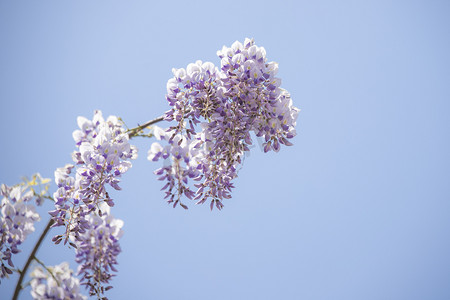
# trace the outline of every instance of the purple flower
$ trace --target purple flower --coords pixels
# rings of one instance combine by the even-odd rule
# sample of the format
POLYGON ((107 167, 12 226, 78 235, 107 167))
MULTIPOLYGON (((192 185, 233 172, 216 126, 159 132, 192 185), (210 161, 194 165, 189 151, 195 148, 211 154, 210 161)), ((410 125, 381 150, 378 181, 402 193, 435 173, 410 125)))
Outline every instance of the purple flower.
POLYGON ((164 167, 155 171, 160 180, 166 181, 164 188, 169 203, 181 203, 180 197, 184 194, 187 198, 196 200, 198 205, 210 199, 211 210, 215 205, 220 210, 223 206, 222 200, 231 198, 232 182, 237 176, 237 172, 244 156, 252 144, 251 132, 265 139, 264 146, 265 153, 271 150, 278 152, 283 144, 288 146, 293 144, 288 140, 295 136, 296 120, 299 110, 293 106, 289 93, 280 87, 281 79, 277 78, 278 64, 274 62, 267 62, 265 49, 255 45, 253 39, 245 39, 243 44, 237 41, 230 47, 225 46, 217 53, 221 61, 220 71, 211 63, 203 63, 199 60, 194 64, 189 64, 186 69, 173 69, 174 77, 168 81, 166 98, 172 108, 166 113, 165 120, 177 122, 163 133, 157 127, 154 134, 158 139, 167 141, 168 145, 163 147, 158 143, 154 143, 149 152, 148 159, 154 161, 164 158, 165 163, 164 167), (187 182, 193 178, 195 190, 187 182))
POLYGON ((79 236, 77 241, 75 241, 76 247, 76 262, 79 264, 78 275, 82 275, 81 282, 89 289, 90 295, 97 295, 99 298, 107 290, 112 287, 103 285, 108 284, 113 276, 112 271, 116 273, 117 256, 121 251, 120 246, 118 241, 123 233, 122 231, 123 221, 114 218, 110 215, 104 215, 100 217, 96 215, 89 215, 87 218, 88 225, 86 231, 79 236))
POLYGON ((74 131, 73 136, 78 148, 72 156, 77 166, 68 165, 55 171, 55 181, 59 189, 54 193, 55 205, 56 210, 49 212, 55 222, 54 226, 65 226, 65 234, 54 236, 53 241, 59 244, 64 238, 64 243, 68 242, 70 236, 74 236, 76 241, 89 227, 87 219, 90 214, 96 214, 100 216, 107 211, 106 207, 115 205, 107 191, 108 185, 119 191, 120 176, 132 166, 129 160, 137 158, 137 149, 128 143, 129 138, 117 116, 111 116, 105 121, 100 111, 95 111, 93 119, 89 120, 83 117, 77 118, 79 129, 74 131))
POLYGON ((7 277, 13 272, 9 267, 14 267, 12 260, 12 255, 21 251, 17 247, 25 241, 26 237, 35 230, 34 223, 40 220, 40 216, 35 209, 35 205, 31 203, 34 199, 37 204, 41 204, 44 196, 48 188, 49 179, 44 179, 38 174, 34 174, 31 181, 26 180, 17 185, 11 187, 1 184, 1 194, 3 197, 0 204, 0 259, 1 267, 0 278, 7 277), (44 185, 42 192, 35 190, 36 185, 40 187, 44 185))

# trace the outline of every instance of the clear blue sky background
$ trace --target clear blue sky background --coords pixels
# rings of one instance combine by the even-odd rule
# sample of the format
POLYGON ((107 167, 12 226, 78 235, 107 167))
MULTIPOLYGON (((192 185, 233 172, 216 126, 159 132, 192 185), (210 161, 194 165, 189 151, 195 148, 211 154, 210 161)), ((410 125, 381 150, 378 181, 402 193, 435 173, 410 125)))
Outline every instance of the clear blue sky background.
MULTIPOLYGON (((170 208, 162 198, 161 185, 152 173, 159 165, 145 160, 150 140, 135 140, 141 155, 123 179, 123 192, 113 194, 117 202, 112 214, 125 221, 118 277, 113 280, 114 288, 108 294, 111 299, 310 299, 314 300, 337 299, 450 299, 450 146, 449 142, 450 126, 450 2, 446 1, 169 1, 156 3, 151 1, 0 1, 0 182, 10 185, 35 172, 52 178, 54 169, 70 162, 74 145, 71 135, 79 115, 91 118, 94 109, 121 116, 130 127, 161 115, 168 107, 164 98, 166 82, 171 76, 171 67, 183 67, 198 59, 220 65, 215 51, 245 37, 254 37, 257 44, 266 47, 269 59, 279 63, 283 87, 291 92, 295 105, 301 109, 295 145, 278 153, 264 154, 257 145, 247 158, 236 182, 236 189, 222 212, 210 212, 208 206, 191 206, 188 211, 170 208)), ((49 238, 38 254, 49 266, 67 260, 75 268, 72 250, 52 245, 49 238)), ((35 233, 24 245, 24 253, 14 260, 20 268, 37 238, 35 233)), ((0 299, 10 299, 16 279, 0 284, 0 299)), ((50 202, 40 212, 46 224, 50 202)), ((22 293, 22 299, 30 299, 28 290, 22 293)))

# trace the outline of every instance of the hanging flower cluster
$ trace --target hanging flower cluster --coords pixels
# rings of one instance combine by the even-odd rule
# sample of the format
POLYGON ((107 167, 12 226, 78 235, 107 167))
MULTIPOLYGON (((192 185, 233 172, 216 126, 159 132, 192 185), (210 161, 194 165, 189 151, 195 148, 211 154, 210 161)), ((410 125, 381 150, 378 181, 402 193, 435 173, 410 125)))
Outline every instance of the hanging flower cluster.
POLYGON ((36 212, 34 202, 38 205, 42 204, 43 199, 48 189, 48 184, 51 180, 42 178, 39 174, 34 174, 31 181, 25 180, 20 184, 10 187, 4 184, 1 185, 1 194, 3 198, 0 205, 1 210, 0 221, 0 259, 1 267, 0 278, 6 277, 13 272, 9 267, 15 267, 10 256, 19 252, 18 246, 25 241, 26 237, 35 230, 34 223, 40 220, 40 215, 36 212), (40 190, 36 190, 37 185, 40 190))
POLYGON ((109 195, 107 189, 108 185, 115 189, 120 191, 119 178, 132 166, 129 160, 137 158, 137 149, 129 143, 129 136, 123 127, 123 123, 115 116, 110 116, 105 120, 100 111, 95 111, 93 119, 89 120, 83 117, 78 117, 78 125, 80 129, 73 132, 73 137, 78 148, 72 155, 75 165, 69 164, 55 171, 55 179, 58 189, 54 194, 55 210, 49 212, 55 222, 53 227, 65 226, 65 233, 52 238, 56 245, 63 240, 76 248, 76 261, 80 264, 78 274, 82 276, 81 282, 89 289, 91 295, 101 296, 110 286, 105 288, 102 284, 107 284, 112 276, 111 271, 117 271, 114 267, 117 262, 116 258, 120 251, 118 240, 122 233, 121 229, 123 222, 115 219, 109 214, 110 207, 114 206, 114 202, 109 195))
POLYGON ((36 267, 31 274, 32 279, 30 283, 31 287, 31 294, 33 298, 38 300, 59 299, 85 300, 88 298, 80 293, 80 283, 78 279, 72 276, 73 272, 69 267, 68 263, 66 262, 52 267, 43 268, 40 266, 36 267))
POLYGON ((87 219, 89 227, 84 233, 79 236, 79 240, 75 241, 76 247, 76 262, 79 264, 78 275, 82 275, 81 281, 89 290, 91 295, 101 295, 106 291, 113 287, 111 286, 104 287, 104 284, 109 284, 110 279, 114 276, 111 271, 117 272, 116 268, 113 266, 117 264, 116 256, 122 251, 118 241, 123 233, 122 229, 123 221, 118 219, 114 219, 111 215, 103 215, 102 217, 95 215, 90 215, 87 219))
POLYGON ((243 44, 237 41, 230 47, 225 46, 217 53, 222 62, 220 70, 211 63, 199 61, 189 64, 186 69, 173 69, 174 77, 167 82, 167 100, 172 108, 165 114, 165 120, 177 122, 165 131, 155 128, 154 133, 157 139, 168 141, 168 145, 164 147, 158 143, 154 143, 148 153, 148 159, 154 161, 161 159, 171 162, 154 172, 165 182, 166 198, 175 207, 179 202, 182 207, 188 207, 180 201, 183 195, 199 204, 211 199, 210 208, 215 206, 220 210, 223 206, 222 200, 229 198, 233 185, 232 180, 237 177, 237 169, 252 142, 251 132, 264 139, 264 153, 273 150, 278 153, 282 144, 289 146, 293 144, 288 140, 296 135, 295 126, 299 109, 293 106, 289 93, 280 87, 281 81, 277 76, 278 64, 274 62, 267 62, 265 48, 256 46, 252 39, 245 39, 243 44), (188 184, 189 178, 195 182, 194 188, 188 184))
POLYGON ((119 177, 131 167, 129 160, 137 158, 137 149, 128 142, 129 138, 122 126, 122 122, 115 116, 110 116, 105 121, 100 111, 95 111, 92 121, 82 117, 78 117, 78 125, 80 129, 73 132, 73 137, 78 148, 72 156, 77 166, 69 164, 55 171, 55 179, 58 189, 54 194, 56 210, 49 212, 55 222, 54 226, 65 226, 65 234, 55 236, 52 240, 56 243, 69 241, 69 237, 73 236, 76 240, 80 240, 80 236, 92 227, 88 219, 91 214, 102 215, 105 211, 105 205, 110 206, 115 205, 105 187, 109 185, 119 191, 119 177))

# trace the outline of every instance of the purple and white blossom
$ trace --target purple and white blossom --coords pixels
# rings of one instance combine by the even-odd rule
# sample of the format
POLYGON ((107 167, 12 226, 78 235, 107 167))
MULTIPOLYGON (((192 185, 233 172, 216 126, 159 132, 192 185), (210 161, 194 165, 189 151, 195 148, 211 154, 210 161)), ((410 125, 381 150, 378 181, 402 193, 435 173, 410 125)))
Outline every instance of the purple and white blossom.
POLYGON ((44 268, 38 265, 32 272, 31 275, 32 279, 30 283, 31 287, 31 294, 34 299, 39 300, 62 299, 85 300, 88 298, 80 293, 80 280, 73 276, 73 272, 69 267, 69 263, 65 262, 58 265, 44 268))
POLYGON ((158 128, 154 128, 154 136, 161 140, 167 141, 168 145, 163 147, 158 142, 152 145, 147 158, 153 161, 163 158, 167 163, 155 172, 161 180, 167 181, 164 189, 169 203, 181 203, 180 197, 184 194, 187 198, 196 200, 197 205, 211 199, 211 209, 215 206, 220 210, 223 206, 223 199, 231 198, 232 182, 237 176, 237 171, 245 154, 252 144, 251 132, 264 139, 264 153, 273 150, 278 153, 282 144, 289 146, 293 144, 289 141, 296 135, 295 127, 299 109, 293 106, 290 94, 280 87, 281 79, 277 77, 278 63, 267 61, 265 48, 256 46, 252 39, 245 39, 243 44, 237 41, 230 47, 224 46, 217 54, 221 60, 220 70, 209 62, 204 63, 200 61, 188 65, 186 69, 173 69, 174 77, 167 82, 167 100, 172 108, 165 114, 165 120, 177 122, 164 133, 158 128), (194 188, 188 185, 188 179, 195 181, 194 188))
POLYGON ((182 203, 181 196, 183 195, 192 200, 195 195, 188 183, 189 179, 198 180, 201 174, 197 168, 201 159, 202 152, 195 148, 198 140, 185 137, 183 138, 181 134, 174 134, 174 129, 167 132, 156 126, 153 129, 153 133, 156 138, 162 141, 167 141, 169 144, 163 147, 157 142, 153 143, 148 153, 148 159, 152 161, 156 161, 162 158, 164 160, 171 158, 171 163, 165 165, 161 168, 155 171, 155 174, 159 176, 159 180, 163 180, 167 182, 162 189, 166 191, 166 198, 168 203, 172 203, 174 207, 178 204, 187 210, 187 205, 182 203))
POLYGON ((36 212, 35 205, 32 203, 34 199, 36 204, 40 205, 48 188, 47 183, 51 180, 42 178, 39 174, 34 174, 31 181, 26 180, 20 184, 10 187, 4 184, 1 185, 1 194, 3 197, 0 204, 0 259, 1 267, 0 278, 6 277, 12 273, 11 268, 15 267, 12 261, 12 255, 20 252, 19 246, 23 243, 29 234, 35 231, 34 223, 40 220, 40 215, 36 212), (40 186, 45 185, 42 191, 35 190, 34 186, 40 186))
POLYGON ((104 214, 102 217, 92 214, 87 217, 88 228, 85 232, 81 234, 75 242, 76 246, 76 261, 79 265, 78 270, 78 275, 81 275, 81 281, 89 290, 91 295, 96 295, 99 297, 107 290, 113 286, 103 286, 108 284, 113 276, 112 272, 117 272, 115 266, 117 263, 117 256, 121 251, 119 240, 123 233, 122 229, 123 221, 115 218, 113 216, 104 214))
POLYGON ((113 206, 114 202, 109 195, 106 188, 108 185, 117 190, 121 189, 119 185, 121 175, 132 166, 129 160, 137 158, 137 149, 129 143, 128 135, 123 127, 123 123, 116 116, 110 116, 105 120, 100 111, 95 111, 93 119, 89 120, 80 116, 77 121, 79 128, 72 133, 78 149, 72 155, 75 165, 69 164, 55 171, 55 179, 58 189, 54 194, 55 204, 56 209, 50 212, 55 222, 54 226, 65 226, 66 230, 64 235, 58 235, 53 238, 54 242, 59 243, 62 239, 66 243, 71 235, 76 239, 91 228, 87 218, 91 214, 103 215, 105 205, 113 206))

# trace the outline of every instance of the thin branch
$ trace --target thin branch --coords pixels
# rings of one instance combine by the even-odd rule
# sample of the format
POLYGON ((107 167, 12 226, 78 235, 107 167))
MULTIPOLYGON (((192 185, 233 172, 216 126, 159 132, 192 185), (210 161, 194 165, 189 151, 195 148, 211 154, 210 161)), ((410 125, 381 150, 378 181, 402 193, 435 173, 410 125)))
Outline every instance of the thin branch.
POLYGON ((17 300, 19 294, 22 288, 22 282, 29 267, 36 254, 46 235, 50 229, 54 222, 53 219, 50 219, 44 230, 41 235, 38 241, 34 247, 24 267, 20 273, 20 276, 15 288, 14 294, 12 300, 17 300))
POLYGON ((145 123, 134 128, 130 129, 127 131, 130 139, 131 138, 137 136, 141 131, 149 126, 164 120, 164 116, 159 116, 161 117, 156 118, 145 123))
POLYGON ((59 286, 60 286, 60 282, 58 280, 55 276, 52 270, 48 267, 40 260, 35 256, 32 258, 41 265, 53 278, 57 284, 59 286))

